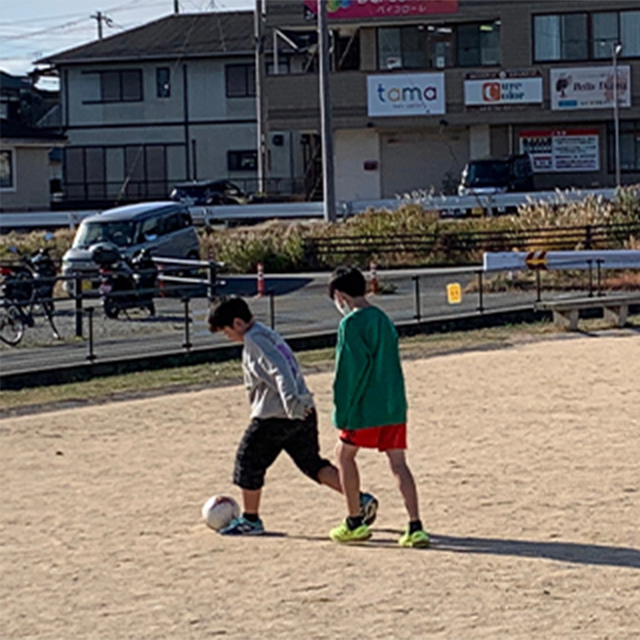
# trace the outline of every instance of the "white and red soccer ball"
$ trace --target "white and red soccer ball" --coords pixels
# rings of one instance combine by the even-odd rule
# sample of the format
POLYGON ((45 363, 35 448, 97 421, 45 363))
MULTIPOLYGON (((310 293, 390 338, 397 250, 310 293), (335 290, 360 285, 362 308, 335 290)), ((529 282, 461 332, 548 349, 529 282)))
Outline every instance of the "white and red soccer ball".
POLYGON ((202 508, 202 516, 209 527, 216 531, 218 531, 230 524, 232 520, 240 516, 240 508, 235 499, 229 496, 219 495, 215 495, 208 499, 202 508))

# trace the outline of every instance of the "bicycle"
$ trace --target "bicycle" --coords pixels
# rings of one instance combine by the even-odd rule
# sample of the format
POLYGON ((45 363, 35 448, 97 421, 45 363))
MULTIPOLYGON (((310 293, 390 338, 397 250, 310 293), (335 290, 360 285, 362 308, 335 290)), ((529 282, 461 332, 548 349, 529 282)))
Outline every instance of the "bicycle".
POLYGON ((56 278, 56 269, 47 249, 40 249, 29 257, 22 257, 21 264, 1 265, 0 273, 3 277, 2 286, 2 305, 0 309, 0 340, 11 346, 16 346, 23 338, 25 327, 32 327, 34 323, 34 310, 37 305, 41 307, 52 329, 54 338, 61 338, 53 320, 54 303, 53 298, 53 289, 56 278))

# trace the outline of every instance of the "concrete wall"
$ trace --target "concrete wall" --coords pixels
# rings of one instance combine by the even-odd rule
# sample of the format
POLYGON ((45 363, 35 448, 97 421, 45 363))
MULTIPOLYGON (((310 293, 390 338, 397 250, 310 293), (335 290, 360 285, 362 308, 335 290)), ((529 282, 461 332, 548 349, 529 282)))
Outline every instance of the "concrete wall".
POLYGON ((11 150, 14 155, 14 185, 12 189, 1 189, 0 194, 0 208, 7 211, 46 210, 50 209, 50 174, 48 154, 50 148, 45 146, 28 145, 18 144, 3 144, 1 148, 11 150))
POLYGON ((381 171, 379 134, 375 131, 370 129, 360 130, 337 130, 334 138, 335 164, 335 187, 337 200, 375 199, 381 197, 381 171))

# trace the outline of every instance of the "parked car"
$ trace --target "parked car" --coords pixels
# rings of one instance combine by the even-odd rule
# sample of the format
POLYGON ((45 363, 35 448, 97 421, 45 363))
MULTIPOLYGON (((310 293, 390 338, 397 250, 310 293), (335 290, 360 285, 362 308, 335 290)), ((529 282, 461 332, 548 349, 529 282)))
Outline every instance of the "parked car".
POLYGON ((218 180, 214 181, 187 182, 174 185, 169 197, 173 201, 180 202, 188 206, 222 205, 245 204, 249 201, 247 194, 237 185, 227 180, 218 180))
MULTIPOLYGON (((162 201, 136 204, 114 208, 85 218, 78 227, 72 246, 64 255, 62 261, 62 276, 81 275, 86 288, 98 286, 98 266, 91 258, 96 245, 112 244, 122 256, 131 258, 145 248, 155 257, 166 257, 199 260, 199 240, 188 207, 179 203, 162 201)), ((66 286, 67 292, 72 290, 67 280, 66 286)))
POLYGON ((458 190, 459 196, 470 195, 491 195, 500 193, 530 191, 534 190, 533 171, 530 159, 528 154, 517 154, 504 159, 483 159, 470 161, 463 170, 458 190))

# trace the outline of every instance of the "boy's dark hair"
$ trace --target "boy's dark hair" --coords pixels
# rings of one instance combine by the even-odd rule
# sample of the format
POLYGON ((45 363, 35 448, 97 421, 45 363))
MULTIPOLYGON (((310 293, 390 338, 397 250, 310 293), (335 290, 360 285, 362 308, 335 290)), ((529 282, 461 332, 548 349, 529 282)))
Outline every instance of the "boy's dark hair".
POLYGON ((355 267, 342 266, 335 269, 330 278, 328 289, 329 297, 333 299, 335 292, 339 291, 352 297, 357 297, 364 296, 366 292, 366 282, 362 273, 355 267))
POLYGON ((253 317, 252 313, 247 303, 242 298, 234 297, 223 300, 215 307, 210 310, 208 318, 209 329, 213 332, 219 331, 226 327, 231 327, 235 318, 238 318, 246 322, 250 322, 253 317))

